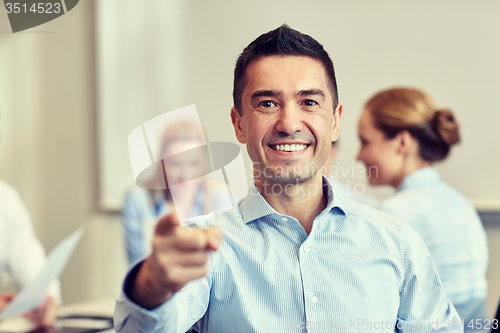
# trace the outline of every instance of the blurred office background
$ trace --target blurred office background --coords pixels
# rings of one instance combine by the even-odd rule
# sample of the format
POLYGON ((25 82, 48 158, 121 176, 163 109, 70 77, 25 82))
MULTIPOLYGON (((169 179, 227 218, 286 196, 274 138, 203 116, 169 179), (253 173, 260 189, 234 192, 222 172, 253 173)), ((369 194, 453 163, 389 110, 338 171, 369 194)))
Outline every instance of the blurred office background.
MULTIPOLYGON (((480 212, 488 235, 490 262, 488 273, 490 315, 496 309, 500 295, 500 178, 498 174, 500 131, 500 43, 500 2, 492 0, 478 2, 445 0, 437 2, 429 0, 410 3, 396 0, 370 1, 256 1, 245 3, 223 0, 213 2, 189 1, 85 0, 60 18, 30 30, 12 34, 6 13, 0 10, 0 178, 18 189, 32 216, 37 235, 48 251, 81 224, 87 224, 87 231, 61 278, 64 303, 68 303, 117 296, 127 267, 119 213, 123 192, 135 185, 127 153, 127 135, 135 128, 156 115, 195 103, 209 140, 236 142, 228 114, 232 105, 232 75, 237 56, 251 40, 285 22, 293 28, 312 35, 323 44, 334 61, 341 100, 344 106, 337 164, 346 174, 343 181, 366 186, 366 179, 358 174, 362 167, 355 159, 359 145, 357 137, 357 120, 366 99, 378 90, 398 85, 413 86, 427 90, 440 106, 452 108, 461 124, 462 143, 453 150, 449 160, 437 166, 444 179, 467 196, 480 212)), ((367 193, 383 198, 392 193, 390 189, 366 188, 367 193)))

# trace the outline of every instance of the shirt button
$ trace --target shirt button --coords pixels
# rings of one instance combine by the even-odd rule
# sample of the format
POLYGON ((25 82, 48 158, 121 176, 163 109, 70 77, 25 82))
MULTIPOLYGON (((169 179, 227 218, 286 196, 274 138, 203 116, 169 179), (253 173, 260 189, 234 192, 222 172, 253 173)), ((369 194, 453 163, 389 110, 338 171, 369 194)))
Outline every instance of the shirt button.
POLYGON ((282 222, 286 222, 289 220, 285 217, 282 217, 281 220, 282 222))
POLYGON ((307 253, 311 252, 310 251, 310 248, 307 246, 304 247, 304 252, 307 253))
POLYGON ((315 296, 314 296, 311 298, 311 302, 314 303, 318 302, 317 301, 317 297, 315 296))

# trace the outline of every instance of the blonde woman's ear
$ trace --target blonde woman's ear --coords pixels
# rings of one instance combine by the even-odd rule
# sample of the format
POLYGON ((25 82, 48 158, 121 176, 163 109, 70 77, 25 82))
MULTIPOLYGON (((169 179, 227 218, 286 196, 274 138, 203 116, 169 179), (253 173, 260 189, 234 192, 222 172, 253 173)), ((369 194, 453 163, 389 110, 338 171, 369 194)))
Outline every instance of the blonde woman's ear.
POLYGON ((405 131, 407 130, 399 132, 396 136, 397 144, 397 152, 405 156, 409 155, 414 149, 415 147, 415 140, 411 134, 407 131, 405 131))

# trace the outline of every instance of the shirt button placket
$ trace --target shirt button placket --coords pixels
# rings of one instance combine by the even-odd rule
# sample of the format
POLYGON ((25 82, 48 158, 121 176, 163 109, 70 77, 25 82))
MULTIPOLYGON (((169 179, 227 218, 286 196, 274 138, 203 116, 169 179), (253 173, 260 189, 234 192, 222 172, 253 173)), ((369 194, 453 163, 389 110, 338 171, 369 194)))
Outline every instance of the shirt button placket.
POLYGON ((311 281, 313 271, 311 265, 314 261, 314 256, 311 257, 312 254, 311 249, 308 245, 303 245, 301 248, 301 269, 305 278, 303 281, 303 289, 306 296, 305 301, 306 321, 314 321, 317 305, 318 299, 313 291, 315 291, 315 287, 313 281, 311 281))

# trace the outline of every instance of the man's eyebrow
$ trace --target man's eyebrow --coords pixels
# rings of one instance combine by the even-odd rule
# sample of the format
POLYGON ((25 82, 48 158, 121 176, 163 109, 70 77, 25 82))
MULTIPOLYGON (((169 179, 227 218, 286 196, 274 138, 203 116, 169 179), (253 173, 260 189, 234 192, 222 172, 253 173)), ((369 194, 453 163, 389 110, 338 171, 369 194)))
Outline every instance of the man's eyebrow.
POLYGON ((325 93, 320 89, 308 89, 306 90, 302 90, 297 93, 298 96, 306 96, 315 95, 319 95, 324 98, 325 98, 325 93))
POLYGON ((252 99, 260 97, 272 97, 279 96, 282 94, 281 91, 269 90, 259 90, 252 93, 251 98, 252 99))

